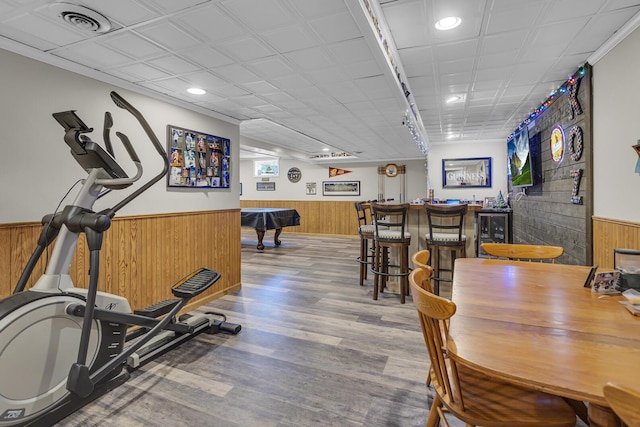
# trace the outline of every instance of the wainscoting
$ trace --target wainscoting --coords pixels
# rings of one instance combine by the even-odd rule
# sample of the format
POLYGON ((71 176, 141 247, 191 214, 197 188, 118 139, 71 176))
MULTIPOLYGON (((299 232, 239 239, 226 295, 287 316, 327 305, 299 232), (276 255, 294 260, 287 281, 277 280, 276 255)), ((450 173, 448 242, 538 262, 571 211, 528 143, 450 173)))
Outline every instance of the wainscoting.
MULTIPOLYGON (((193 308, 240 287, 240 217, 238 208, 230 210, 194 212, 116 218, 105 235, 101 260, 99 289, 126 297, 133 309, 144 307, 152 303, 172 297, 170 288, 173 283, 199 267, 208 267, 220 272, 222 277, 214 286, 192 301, 188 308, 193 308)), ((18 279, 37 242, 41 227, 40 223, 0 224, 0 295, 5 296, 10 294, 18 279)), ((81 237, 69 272, 77 287, 88 287, 89 253, 85 240, 81 237)), ((37 279, 44 271, 47 255, 45 254, 31 276, 37 279)), ((33 278, 28 285, 35 283, 33 278)))
POLYGON ((614 268, 613 252, 615 248, 640 249, 640 223, 635 223, 597 217, 593 217, 593 233, 594 239, 593 243, 594 263, 602 269, 610 269, 614 268))
POLYGON ((280 200, 276 201, 260 200, 241 200, 239 205, 243 208, 247 207, 258 208, 292 208, 297 210, 301 217, 301 226, 285 230, 288 233, 320 234, 331 235, 350 235, 357 236, 358 232, 358 223, 353 201, 295 201, 280 200))

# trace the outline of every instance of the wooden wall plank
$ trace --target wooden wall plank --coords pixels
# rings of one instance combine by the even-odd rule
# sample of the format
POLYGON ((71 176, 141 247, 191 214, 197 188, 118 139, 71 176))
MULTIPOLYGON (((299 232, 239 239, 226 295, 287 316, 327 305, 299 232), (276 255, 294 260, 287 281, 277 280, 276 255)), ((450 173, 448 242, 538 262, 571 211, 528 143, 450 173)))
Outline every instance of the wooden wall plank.
MULTIPOLYGON (((218 283, 190 304, 190 309, 240 285, 240 217, 238 208, 229 210, 128 217, 114 219, 110 230, 105 233, 101 257, 99 289, 126 297, 133 309, 140 308, 163 299, 171 298, 171 285, 198 267, 208 267, 220 272, 222 276, 218 283)), ((0 237, 3 243, 0 249, 0 278, 3 284, 0 288, 0 297, 10 294, 35 246, 41 227, 39 223, 23 224, 4 224, 0 226, 0 237)), ((89 254, 85 239, 80 238, 69 272, 77 287, 84 287, 88 285, 89 254)), ((35 269, 30 285, 44 272, 45 263, 43 258, 35 269)))
POLYGON ((593 244, 594 252, 594 264, 603 269, 612 269, 614 266, 613 252, 615 248, 622 248, 640 250, 640 223, 634 223, 604 218, 593 217, 593 230, 594 240, 593 244))

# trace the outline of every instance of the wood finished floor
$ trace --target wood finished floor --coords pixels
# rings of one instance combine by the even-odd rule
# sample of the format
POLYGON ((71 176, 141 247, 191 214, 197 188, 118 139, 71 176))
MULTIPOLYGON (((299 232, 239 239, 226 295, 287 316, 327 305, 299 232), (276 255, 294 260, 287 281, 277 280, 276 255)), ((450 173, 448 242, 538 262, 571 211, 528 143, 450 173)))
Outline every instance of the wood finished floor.
MULTIPOLYGON (((409 297, 405 305, 400 304, 398 295, 386 293, 373 302, 371 279, 360 288, 356 261, 359 240, 350 238, 301 236, 283 233, 281 247, 273 247, 271 232, 265 236, 266 250, 257 252, 254 232, 242 231, 242 289, 238 293, 230 294, 201 308, 226 313, 228 321, 243 324, 240 335, 201 335, 134 372, 129 381, 60 422, 58 426, 202 426, 231 427, 369 426, 392 427, 425 426, 430 399, 425 383, 428 367, 427 355, 414 306, 409 297)), ((452 426, 464 425, 454 420, 452 426)))

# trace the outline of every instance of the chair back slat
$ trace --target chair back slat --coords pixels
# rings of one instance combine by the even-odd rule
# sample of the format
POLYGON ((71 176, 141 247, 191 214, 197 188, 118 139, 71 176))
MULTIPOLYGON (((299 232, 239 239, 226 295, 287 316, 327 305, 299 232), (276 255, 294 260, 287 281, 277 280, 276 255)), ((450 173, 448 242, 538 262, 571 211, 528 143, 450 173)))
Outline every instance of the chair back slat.
MULTIPOLYGON (((463 244, 464 218, 468 208, 467 204, 447 205, 429 204, 428 202, 425 206, 429 229, 429 233, 427 236, 427 241, 436 241, 436 233, 444 233, 457 235, 457 238, 451 239, 451 244, 459 245, 463 244)), ((441 240, 439 244, 445 244, 441 240)))
POLYGON ((429 279, 429 271, 419 268, 413 270, 409 276, 409 282, 414 303, 418 311, 420 321, 431 364, 432 382, 441 398, 449 404, 455 404, 463 409, 463 404, 460 393, 460 385, 457 375, 457 370, 454 361, 447 356, 446 342, 448 334, 447 321, 456 313, 456 305, 452 301, 438 296, 424 289, 422 284, 429 279))
POLYGON ((409 203, 391 204, 371 203, 372 222, 375 224, 375 237, 377 242, 390 242, 397 241, 397 238, 384 238, 385 233, 379 233, 382 231, 393 230, 399 232, 399 236, 402 238, 407 235, 406 231, 409 207, 409 203))
POLYGON ((498 243, 482 243, 480 248, 491 258, 500 258, 512 260, 533 262, 534 261, 555 263, 555 260, 563 254, 564 248, 556 246, 520 244, 498 243))
POLYGON ((428 292, 433 293, 433 289, 431 283, 431 277, 433 273, 432 267, 427 264, 429 261, 430 255, 430 251, 425 249, 414 253, 411 258, 415 270, 418 268, 426 270, 426 277, 422 275, 419 277, 423 280, 419 285, 428 292))

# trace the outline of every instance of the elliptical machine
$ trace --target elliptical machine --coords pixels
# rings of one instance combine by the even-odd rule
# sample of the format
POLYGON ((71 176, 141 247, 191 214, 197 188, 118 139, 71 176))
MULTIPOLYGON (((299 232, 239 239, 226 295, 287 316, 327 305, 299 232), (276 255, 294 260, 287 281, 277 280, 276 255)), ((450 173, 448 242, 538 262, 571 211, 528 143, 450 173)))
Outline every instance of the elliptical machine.
POLYGON ((136 175, 130 178, 116 161, 109 134, 113 123, 110 113, 106 111, 103 134, 106 150, 85 135, 91 131, 73 111, 54 113, 54 117, 65 129, 64 139, 74 159, 89 173, 73 202, 61 211, 42 217, 43 227, 36 247, 21 275, 12 295, 0 300, 0 426, 30 426, 51 425, 127 380, 131 370, 203 332, 211 333, 224 332, 236 334, 242 329, 240 325, 227 322, 223 314, 210 312, 199 315, 175 317, 190 299, 202 293, 219 280, 221 274, 208 268, 200 268, 175 283, 171 288, 173 298, 133 312, 125 298, 97 290, 101 246, 104 232, 108 229, 116 212, 165 176, 169 167, 166 152, 142 114, 115 92, 110 93, 115 104, 131 113, 138 121, 163 161, 163 170, 112 207, 99 212, 92 211, 95 201, 110 191, 127 188, 142 177, 142 164, 128 137, 120 132, 116 133, 137 169, 136 175), (89 284, 87 289, 75 287, 68 273, 80 233, 85 234, 90 254, 89 284), (39 259, 55 238, 55 244, 45 272, 30 289, 24 290, 39 259))

